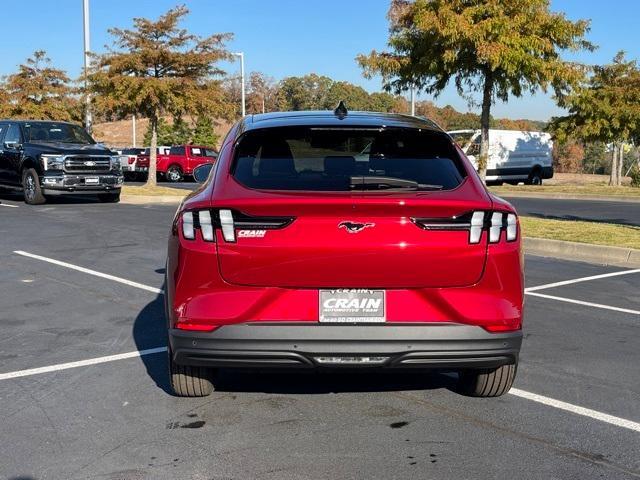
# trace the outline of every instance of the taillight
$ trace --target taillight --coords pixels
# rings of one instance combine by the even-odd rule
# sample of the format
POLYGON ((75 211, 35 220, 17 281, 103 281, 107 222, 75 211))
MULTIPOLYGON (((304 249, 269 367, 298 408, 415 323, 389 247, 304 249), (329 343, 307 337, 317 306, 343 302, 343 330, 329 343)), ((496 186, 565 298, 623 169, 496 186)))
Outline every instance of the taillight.
POLYGON ((132 164, 136 161, 137 157, 133 156, 135 157, 129 156, 128 159, 128 164, 132 164))
POLYGON ((182 213, 182 234, 185 239, 190 240, 195 240, 196 236, 196 231, 200 229, 202 239, 208 242, 215 242, 215 230, 220 229, 222 233, 224 240, 231 243, 236 241, 236 229, 245 231, 262 230, 271 230, 284 228, 294 220, 294 217, 276 217, 252 216, 228 209, 201 209, 199 210, 190 210, 182 213))
POLYGON ((412 222, 421 228, 427 230, 469 230, 469 236, 468 240, 470 244, 478 244, 481 239, 483 231, 488 231, 489 243, 499 243, 502 231, 506 230, 506 241, 515 241, 517 238, 517 218, 515 214, 506 212, 494 211, 473 211, 451 217, 427 218, 411 218, 412 222))
POLYGON ((479 242, 482 234, 482 230, 484 225, 484 212, 479 211, 477 212, 473 212, 470 225, 469 232, 469 243, 474 244, 479 242))
POLYGON ((513 241, 517 239, 517 219, 515 214, 507 214, 507 222, 506 233, 507 241, 513 241))
POLYGON ((233 216, 231 210, 220 210, 219 215, 221 227, 224 239, 228 242, 235 242, 235 228, 233 216))

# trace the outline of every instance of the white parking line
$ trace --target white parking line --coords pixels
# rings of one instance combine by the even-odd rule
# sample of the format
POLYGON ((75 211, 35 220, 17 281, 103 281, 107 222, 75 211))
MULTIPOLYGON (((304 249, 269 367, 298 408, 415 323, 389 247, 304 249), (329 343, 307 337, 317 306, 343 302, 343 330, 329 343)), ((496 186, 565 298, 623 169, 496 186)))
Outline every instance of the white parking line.
POLYGON ((603 274, 585 277, 569 280, 563 281, 531 287, 525 289, 525 293, 551 288, 594 280, 612 277, 637 273, 640 273, 640 269, 635 269, 633 270, 627 270, 603 274))
POLYGON ((0 203, 0 206, 14 208, 18 208, 18 205, 7 204, 5 203, 0 203))
POLYGON ((594 419, 620 427, 632 430, 636 432, 640 432, 640 423, 607 414, 594 410, 578 406, 548 397, 518 389, 512 388, 509 392, 509 394, 532 401, 576 414, 594 419))
POLYGON ((562 297, 555 296, 533 292, 524 292, 528 295, 534 296, 547 299, 586 306, 595 308, 604 309, 625 313, 640 315, 640 311, 606 305, 589 302, 562 297))
MULTIPOLYGON (((512 388, 509 392, 511 395, 529 400, 538 403, 610 424, 619 427, 635 431, 640 433, 640 423, 569 403, 515 388, 512 388)), ((94 365, 132 358, 138 358, 143 356, 166 352, 168 347, 157 347, 154 348, 95 358, 85 360, 52 365, 48 366, 4 373, 0 373, 0 381, 76 368, 94 365)))
POLYGON ((40 260, 49 263, 67 268, 88 274, 120 283, 133 287, 155 293, 160 294, 164 293, 162 289, 145 285, 140 283, 131 281, 123 278, 103 273, 68 263, 22 251, 14 251, 13 253, 30 258, 40 260))
MULTIPOLYGON (((619 427, 640 432, 640 423, 558 400, 519 389, 512 388, 509 394, 548 406, 590 418, 619 427)), ((85 360, 11 372, 0 374, 0 380, 12 379, 39 374, 80 367, 93 365, 159 353, 167 351, 167 347, 157 347, 151 349, 101 357, 85 360)), ((156 293, 164 293, 160 289, 81 267, 75 265, 22 251, 13 251, 19 255, 36 259, 131 286, 156 293)), ((626 313, 640 314, 638 311, 597 304, 530 292, 526 292, 530 295, 589 306, 610 309, 626 313)), ((636 271, 625 271, 617 274, 636 273, 636 271)), ((608 276, 615 276, 612 274, 604 274, 608 276)), ((594 279, 592 276, 584 278, 594 279)), ((593 277, 604 278, 600 276, 593 277)))
POLYGON ((0 373, 0 381, 10 379, 52 372, 74 368, 93 365, 126 359, 139 357, 168 351, 166 346, 154 348, 114 355, 100 357, 79 361, 65 363, 5 373, 0 373))

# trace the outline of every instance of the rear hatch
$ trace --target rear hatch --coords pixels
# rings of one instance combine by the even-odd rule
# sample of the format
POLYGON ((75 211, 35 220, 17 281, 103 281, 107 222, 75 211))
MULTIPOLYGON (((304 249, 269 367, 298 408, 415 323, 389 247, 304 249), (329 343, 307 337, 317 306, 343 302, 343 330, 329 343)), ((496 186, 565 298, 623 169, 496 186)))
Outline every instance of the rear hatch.
POLYGON ((469 221, 471 212, 490 210, 491 202, 484 191, 468 180, 455 150, 445 135, 407 130, 315 130, 300 127, 257 132, 240 142, 235 160, 221 196, 216 196, 216 204, 232 213, 236 233, 232 240, 217 232, 219 267, 224 280, 235 285, 307 288, 405 288, 458 287, 474 284, 482 277, 486 256, 486 234, 476 243, 470 243, 469 221))

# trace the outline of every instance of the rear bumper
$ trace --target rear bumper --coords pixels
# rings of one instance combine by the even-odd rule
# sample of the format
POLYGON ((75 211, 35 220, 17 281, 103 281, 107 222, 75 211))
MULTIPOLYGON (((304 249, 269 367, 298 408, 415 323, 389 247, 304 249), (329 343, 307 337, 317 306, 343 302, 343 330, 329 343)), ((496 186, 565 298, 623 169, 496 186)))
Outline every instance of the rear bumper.
POLYGON ((223 326, 212 332, 197 332, 169 329, 169 342, 174 361, 179 364, 212 367, 271 367, 304 368, 355 366, 394 368, 418 367, 451 370, 470 368, 490 368, 517 362, 522 339, 522 331, 492 335, 479 327, 459 324, 445 323, 414 325, 361 325, 355 326, 257 322, 223 326))

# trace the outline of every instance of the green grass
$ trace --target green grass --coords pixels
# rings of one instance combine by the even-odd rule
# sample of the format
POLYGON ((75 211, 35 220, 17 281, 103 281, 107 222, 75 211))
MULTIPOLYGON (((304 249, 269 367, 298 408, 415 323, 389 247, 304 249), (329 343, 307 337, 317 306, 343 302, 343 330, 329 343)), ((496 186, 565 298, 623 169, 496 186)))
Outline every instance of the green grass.
POLYGON ((136 186, 124 185, 121 192, 123 195, 136 196, 178 196, 182 197, 191 192, 182 189, 160 186, 150 187, 144 186, 136 186))
POLYGON ((526 193, 549 194, 559 194, 593 196, 606 196, 635 197, 640 198, 640 188, 636 188, 629 186, 613 187, 603 184, 589 184, 587 185, 548 185, 536 186, 520 185, 516 186, 510 185, 497 186, 489 187, 490 191, 499 195, 503 195, 508 196, 509 193, 526 193))
POLYGON ((640 227, 593 222, 575 221, 548 219, 542 219, 530 217, 521 217, 520 220, 524 236, 592 244, 640 249, 640 227))

